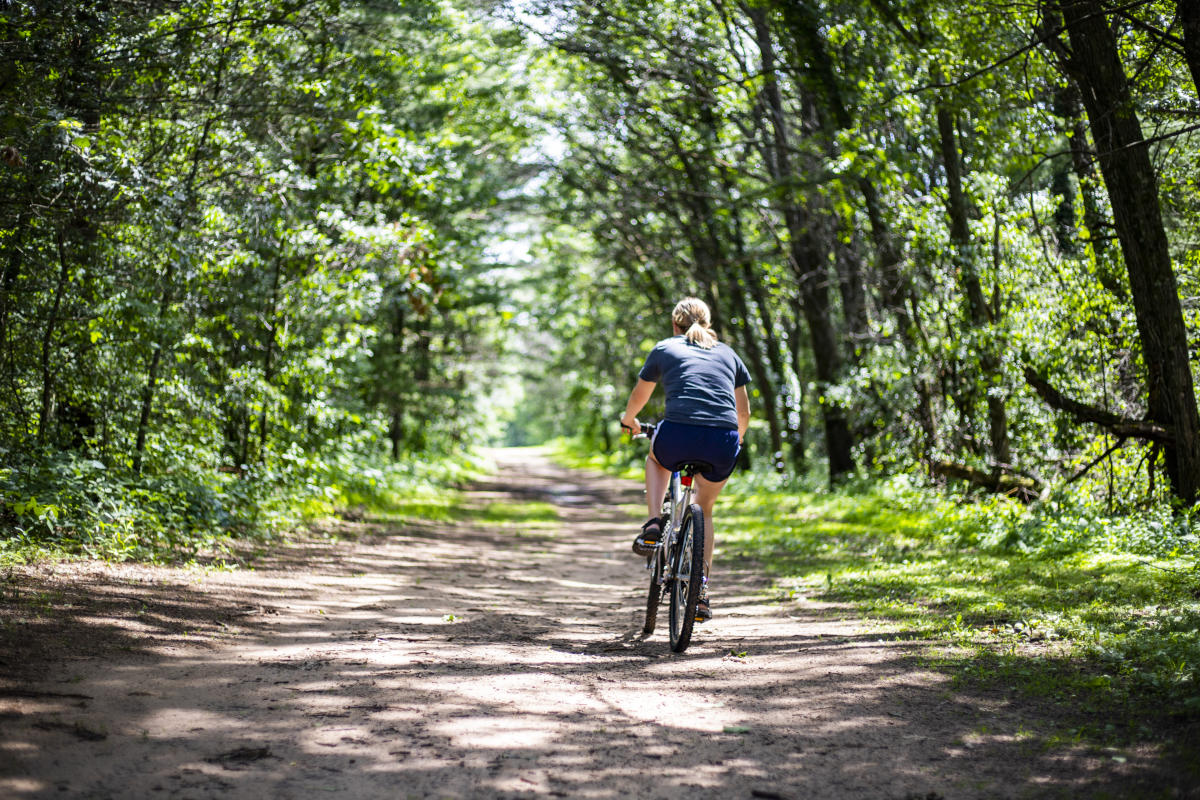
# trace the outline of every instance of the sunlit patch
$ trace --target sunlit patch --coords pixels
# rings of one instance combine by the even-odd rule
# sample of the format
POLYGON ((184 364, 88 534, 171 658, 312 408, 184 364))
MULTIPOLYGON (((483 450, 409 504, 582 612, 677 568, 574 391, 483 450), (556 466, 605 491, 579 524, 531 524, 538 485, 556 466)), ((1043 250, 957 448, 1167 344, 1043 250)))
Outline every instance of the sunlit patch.
POLYGON ((20 794, 30 794, 48 791, 49 785, 45 782, 29 778, 0 778, 0 796, 14 797, 20 794))
POLYGON ((193 734, 226 730, 237 727, 237 723, 227 716, 217 713, 207 712, 201 709, 182 707, 172 707, 150 711, 139 724, 152 734, 163 733, 178 737, 181 731, 187 731, 193 734))
POLYGON ((556 732, 555 726, 534 720, 475 716, 446 720, 434 727, 435 731, 448 738, 456 746, 466 748, 483 748, 499 750, 529 748, 548 746, 556 732))

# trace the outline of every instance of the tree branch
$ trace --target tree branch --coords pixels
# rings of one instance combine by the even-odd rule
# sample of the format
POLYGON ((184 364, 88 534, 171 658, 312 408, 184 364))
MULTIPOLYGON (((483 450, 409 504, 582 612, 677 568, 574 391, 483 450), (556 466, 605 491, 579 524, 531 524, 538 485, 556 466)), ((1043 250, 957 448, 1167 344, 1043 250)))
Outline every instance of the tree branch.
POLYGON ((1050 385, 1046 378, 1039 374, 1031 366, 1025 365, 1024 376, 1027 383, 1043 400, 1047 405, 1070 415, 1079 421, 1095 424, 1107 429, 1118 437, 1143 439, 1166 444, 1174 443, 1174 433, 1161 424, 1148 420, 1140 420, 1124 417, 1098 407, 1087 404, 1066 396, 1050 385))
POLYGON ((1124 437, 1119 437, 1114 445, 1112 445, 1100 455, 1094 459, 1063 483, 1064 486, 1068 485, 1083 477, 1094 467, 1122 446, 1128 440, 1124 437))

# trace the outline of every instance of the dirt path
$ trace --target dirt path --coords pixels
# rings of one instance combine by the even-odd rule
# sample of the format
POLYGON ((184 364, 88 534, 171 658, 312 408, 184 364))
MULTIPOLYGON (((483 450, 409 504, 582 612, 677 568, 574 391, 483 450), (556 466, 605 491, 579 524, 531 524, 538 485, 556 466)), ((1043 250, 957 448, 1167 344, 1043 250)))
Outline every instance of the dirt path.
POLYGON ((933 798, 1190 796, 1194 789, 1159 773, 1153 751, 1111 752, 1042 744, 1049 721, 1001 696, 975 696, 953 691, 944 676, 919 668, 920 643, 902 640, 842 609, 802 600, 782 605, 765 600, 765 585, 748 565, 713 576, 715 620, 698 628, 692 647, 681 657, 667 652, 664 611, 655 637, 639 640, 645 590, 641 563, 627 551, 640 491, 631 483, 567 473, 528 451, 498 451, 509 485, 481 486, 473 493, 480 504, 511 497, 553 501, 563 522, 553 530, 457 523, 399 530, 345 523, 352 540, 312 540, 256 561, 254 571, 219 572, 90 564, 15 570, 0 589, 0 797, 165 798, 460 798, 491 797, 682 798, 933 798))

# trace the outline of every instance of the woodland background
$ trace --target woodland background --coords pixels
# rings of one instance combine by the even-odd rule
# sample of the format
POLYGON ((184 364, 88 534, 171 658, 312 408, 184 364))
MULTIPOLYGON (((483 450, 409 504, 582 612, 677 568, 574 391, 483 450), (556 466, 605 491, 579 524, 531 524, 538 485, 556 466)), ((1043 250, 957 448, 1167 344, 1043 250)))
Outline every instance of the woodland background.
POLYGON ((576 449, 618 450, 617 419, 638 366, 679 296, 694 293, 712 304, 717 332, 743 355, 755 381, 747 466, 785 489, 904 479, 998 511, 1004 546, 1030 546, 1048 530, 1134 526, 1151 548, 1190 552, 1197 544, 1189 510, 1200 494, 1200 428, 1193 377, 1198 326, 1200 5, 1187 2, 934 2, 925 0, 604 2, 131 0, 3 2, 0 8, 0 514, 5 559, 43 550, 146 559, 275 530, 406 482, 445 481, 470 446, 574 437, 576 449))

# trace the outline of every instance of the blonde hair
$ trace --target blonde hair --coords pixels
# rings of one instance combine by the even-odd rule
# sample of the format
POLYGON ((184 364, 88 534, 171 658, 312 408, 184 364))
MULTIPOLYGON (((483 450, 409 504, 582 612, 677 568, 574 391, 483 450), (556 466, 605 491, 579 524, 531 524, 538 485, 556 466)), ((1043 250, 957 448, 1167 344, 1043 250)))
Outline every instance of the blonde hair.
POLYGON ((695 297, 687 297, 677 303, 672 312, 672 322, 679 330, 683 331, 688 342, 704 349, 712 349, 718 342, 718 338, 711 328, 711 313, 707 303, 695 297))

